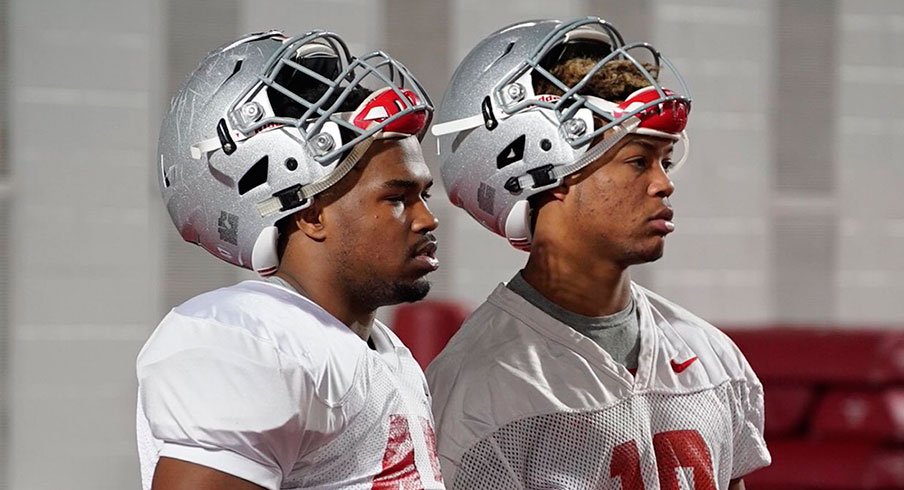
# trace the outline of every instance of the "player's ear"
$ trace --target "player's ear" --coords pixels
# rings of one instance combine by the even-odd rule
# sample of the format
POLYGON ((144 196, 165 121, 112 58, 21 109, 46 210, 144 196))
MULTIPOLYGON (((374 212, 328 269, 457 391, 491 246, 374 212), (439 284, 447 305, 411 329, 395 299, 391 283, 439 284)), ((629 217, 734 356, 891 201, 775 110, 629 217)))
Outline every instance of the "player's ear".
POLYGON ((555 188, 549 190, 548 192, 551 198, 562 201, 568 193, 568 186, 567 182, 562 184, 555 188))
POLYGON ((310 206, 295 213, 292 218, 296 227, 303 233, 310 238, 316 241, 322 241, 326 239, 326 228, 324 224, 324 208, 320 200, 315 198, 310 206))

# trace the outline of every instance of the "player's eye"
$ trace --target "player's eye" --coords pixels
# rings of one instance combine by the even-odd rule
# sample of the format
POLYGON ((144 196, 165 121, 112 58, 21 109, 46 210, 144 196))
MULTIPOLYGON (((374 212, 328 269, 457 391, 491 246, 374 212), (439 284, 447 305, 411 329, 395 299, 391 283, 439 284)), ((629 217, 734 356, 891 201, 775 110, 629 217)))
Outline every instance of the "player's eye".
POLYGON ((642 170, 646 169, 648 165, 646 157, 639 157, 630 159, 626 162, 633 167, 638 170, 642 170))

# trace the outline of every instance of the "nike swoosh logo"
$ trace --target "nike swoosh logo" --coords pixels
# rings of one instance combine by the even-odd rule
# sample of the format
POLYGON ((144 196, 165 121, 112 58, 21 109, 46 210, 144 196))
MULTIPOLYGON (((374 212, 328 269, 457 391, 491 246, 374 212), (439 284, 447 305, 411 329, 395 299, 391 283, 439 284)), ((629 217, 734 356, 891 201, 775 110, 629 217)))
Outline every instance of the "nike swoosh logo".
POLYGON ((695 355, 694 357, 690 358, 685 361, 681 362, 680 363, 673 359, 670 362, 672 368, 675 373, 680 373, 684 371, 692 364, 698 359, 695 355))

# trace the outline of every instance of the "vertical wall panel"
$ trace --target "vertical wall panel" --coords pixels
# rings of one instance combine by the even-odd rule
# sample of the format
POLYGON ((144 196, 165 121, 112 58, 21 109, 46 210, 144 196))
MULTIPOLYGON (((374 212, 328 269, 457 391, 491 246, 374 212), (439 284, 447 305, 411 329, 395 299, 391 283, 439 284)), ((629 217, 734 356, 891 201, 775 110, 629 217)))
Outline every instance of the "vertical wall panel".
MULTIPOLYGON (((12 200, 9 193, 8 136, 8 111, 0 111, 0 490, 8 490, 9 460, 9 408, 12 402, 9 384, 10 361, 9 356, 9 312, 11 303, 9 299, 9 288, 10 272, 9 261, 10 207, 12 200)), ((9 35, 8 31, 9 7, 9 0, 0 0, 0 107, 8 107, 9 101, 8 92, 10 68, 8 58, 9 35)))
POLYGON ((9 264, 13 267, 9 287, 9 370, 9 414, 7 486, 18 489, 65 488, 123 489, 136 486, 138 468, 134 435, 135 357, 157 312, 156 259, 158 241, 149 228, 149 211, 160 204, 147 193, 152 152, 149 135, 153 130, 148 115, 158 67, 158 3, 139 0, 89 2, 13 0, 2 16, 7 25, 9 93, 7 137, 14 205, 3 210, 9 217, 9 264))
MULTIPOLYGON (((9 309, 11 305, 9 298, 9 258, 10 206, 11 199, 0 191, 0 490, 11 488, 8 481, 9 472, 9 453, 10 407, 12 403, 12 393, 10 389, 9 378, 11 362, 9 355, 10 336, 9 331, 9 309)), ((4 92, 0 89, 0 101, 4 92)), ((6 155, 0 154, 0 159, 4 159, 6 155)), ((0 71, 4 66, 0 64, 0 71)))
POLYGON ((835 171, 836 160, 835 127, 838 106, 831 103, 837 89, 836 64, 838 2, 826 0, 780 1, 776 10, 777 66, 775 81, 775 106, 771 116, 774 142, 773 221, 772 225, 774 254, 773 259, 775 318, 781 321, 815 323, 834 320, 836 316, 836 260, 837 222, 835 171))
POLYGON ((864 324, 904 327, 904 256, 904 201, 900 197, 904 176, 900 144, 904 138, 904 52, 900 48, 904 43, 904 3, 892 0, 844 0, 839 3, 839 25, 836 76, 839 80, 833 104, 838 112, 838 122, 835 129, 838 164, 835 170, 837 186, 837 210, 840 217, 837 258, 837 286, 838 320, 845 325, 854 326, 864 324))
MULTIPOLYGON (((164 67, 166 92, 158 103, 160 110, 158 119, 163 117, 163 110, 184 80, 196 67, 205 54, 240 35, 240 6, 237 0, 202 0, 187 2, 175 0, 168 0, 166 4, 164 29, 165 49, 164 67)), ((239 272, 237 268, 217 259, 201 248, 183 241, 165 211, 159 192, 155 188, 152 192, 152 204, 156 206, 154 213, 164 242, 161 314, 173 307, 198 294, 236 282, 239 272)), ((155 125, 154 134, 159 130, 155 125)))
POLYGON ((834 192, 834 122, 836 114, 836 105, 827 102, 833 100, 836 87, 835 53, 836 47, 836 2, 824 0, 781 1, 777 10, 777 39, 776 104, 772 119, 775 136, 775 190, 779 196, 796 195, 831 196, 834 192))

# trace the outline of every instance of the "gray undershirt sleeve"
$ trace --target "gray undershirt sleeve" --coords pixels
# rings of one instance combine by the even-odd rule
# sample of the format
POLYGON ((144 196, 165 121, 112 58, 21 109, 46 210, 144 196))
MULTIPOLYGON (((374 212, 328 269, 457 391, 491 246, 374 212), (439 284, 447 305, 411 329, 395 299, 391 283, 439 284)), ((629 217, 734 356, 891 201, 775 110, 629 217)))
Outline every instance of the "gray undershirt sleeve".
POLYGON ((525 280, 520 270, 507 284, 508 288, 535 306, 560 322, 572 328, 592 340, 604 350, 609 353, 613 360, 623 365, 628 369, 637 369, 640 342, 639 321, 636 305, 632 295, 629 305, 623 310, 608 316, 591 317, 578 314, 565 309, 547 299, 525 280))

